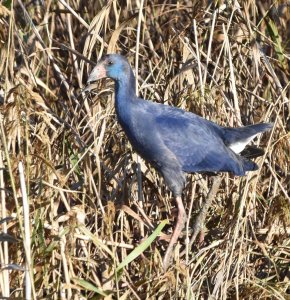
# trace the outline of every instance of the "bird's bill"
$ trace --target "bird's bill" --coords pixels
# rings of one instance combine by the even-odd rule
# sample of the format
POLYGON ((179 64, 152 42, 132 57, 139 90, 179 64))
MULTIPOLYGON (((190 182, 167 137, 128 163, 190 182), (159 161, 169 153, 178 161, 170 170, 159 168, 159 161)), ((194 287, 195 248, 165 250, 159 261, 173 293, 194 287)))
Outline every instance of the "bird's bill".
POLYGON ((93 69, 89 76, 89 77, 87 81, 89 84, 100 79, 107 77, 107 74, 105 66, 104 67, 103 63, 98 63, 93 69))

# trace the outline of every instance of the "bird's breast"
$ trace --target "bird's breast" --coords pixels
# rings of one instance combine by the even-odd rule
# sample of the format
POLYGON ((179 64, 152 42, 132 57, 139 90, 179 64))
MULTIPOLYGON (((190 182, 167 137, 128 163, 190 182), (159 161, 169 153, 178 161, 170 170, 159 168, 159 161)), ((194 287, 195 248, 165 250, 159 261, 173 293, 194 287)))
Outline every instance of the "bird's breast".
POLYGON ((158 147, 159 143, 157 140, 156 130, 152 127, 150 120, 146 120, 146 116, 139 116, 138 114, 134 115, 127 115, 125 116, 121 114, 117 114, 119 124, 120 124, 126 135, 134 150, 144 159, 148 161, 153 161, 157 159, 156 157, 159 151, 155 148, 158 147))

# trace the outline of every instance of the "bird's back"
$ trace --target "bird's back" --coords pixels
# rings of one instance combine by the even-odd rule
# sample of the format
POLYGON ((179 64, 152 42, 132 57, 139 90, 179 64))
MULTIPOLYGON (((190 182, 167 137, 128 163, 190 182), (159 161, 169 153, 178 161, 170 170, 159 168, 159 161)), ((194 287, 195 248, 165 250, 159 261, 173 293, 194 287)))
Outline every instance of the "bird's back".
POLYGON ((244 175, 245 171, 255 169, 256 165, 252 162, 248 161, 237 155, 226 145, 223 139, 224 132, 223 128, 214 123, 200 117, 196 115, 174 107, 155 103, 138 98, 128 108, 130 117, 126 119, 127 123, 120 121, 131 143, 138 153, 145 159, 151 161, 158 169, 166 168, 171 163, 173 156, 180 166, 181 170, 188 173, 209 171, 213 172, 226 171, 231 172, 237 175, 244 175))

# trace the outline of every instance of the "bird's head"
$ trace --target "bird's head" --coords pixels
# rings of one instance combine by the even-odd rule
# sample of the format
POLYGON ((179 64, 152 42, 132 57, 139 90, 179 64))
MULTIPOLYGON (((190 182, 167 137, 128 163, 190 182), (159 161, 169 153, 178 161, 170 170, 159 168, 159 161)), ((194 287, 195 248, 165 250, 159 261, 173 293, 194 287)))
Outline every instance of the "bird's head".
POLYGON ((130 70, 130 66, 126 58, 120 55, 116 54, 108 54, 101 59, 93 69, 89 76, 88 81, 86 82, 91 83, 100 79, 108 77, 112 79, 117 81, 126 76, 130 70))

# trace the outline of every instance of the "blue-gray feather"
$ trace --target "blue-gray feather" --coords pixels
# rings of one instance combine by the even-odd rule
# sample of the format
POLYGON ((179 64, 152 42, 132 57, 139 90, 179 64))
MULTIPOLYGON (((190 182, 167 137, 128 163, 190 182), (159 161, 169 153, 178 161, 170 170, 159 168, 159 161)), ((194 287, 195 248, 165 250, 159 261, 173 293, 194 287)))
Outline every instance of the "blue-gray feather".
POLYGON ((133 147, 143 158, 151 163, 164 177, 167 184, 176 196, 181 195, 185 180, 185 173, 202 172, 230 172, 241 177, 247 171, 257 170, 257 165, 253 162, 244 158, 232 150, 231 146, 247 140, 261 132, 271 129, 273 125, 267 123, 235 128, 222 127, 214 123, 194 114, 175 107, 159 104, 139 98, 135 95, 135 79, 131 68, 126 59, 119 55, 114 54, 105 56, 100 62, 106 66, 107 76, 115 80, 116 113, 119 121, 133 147))

